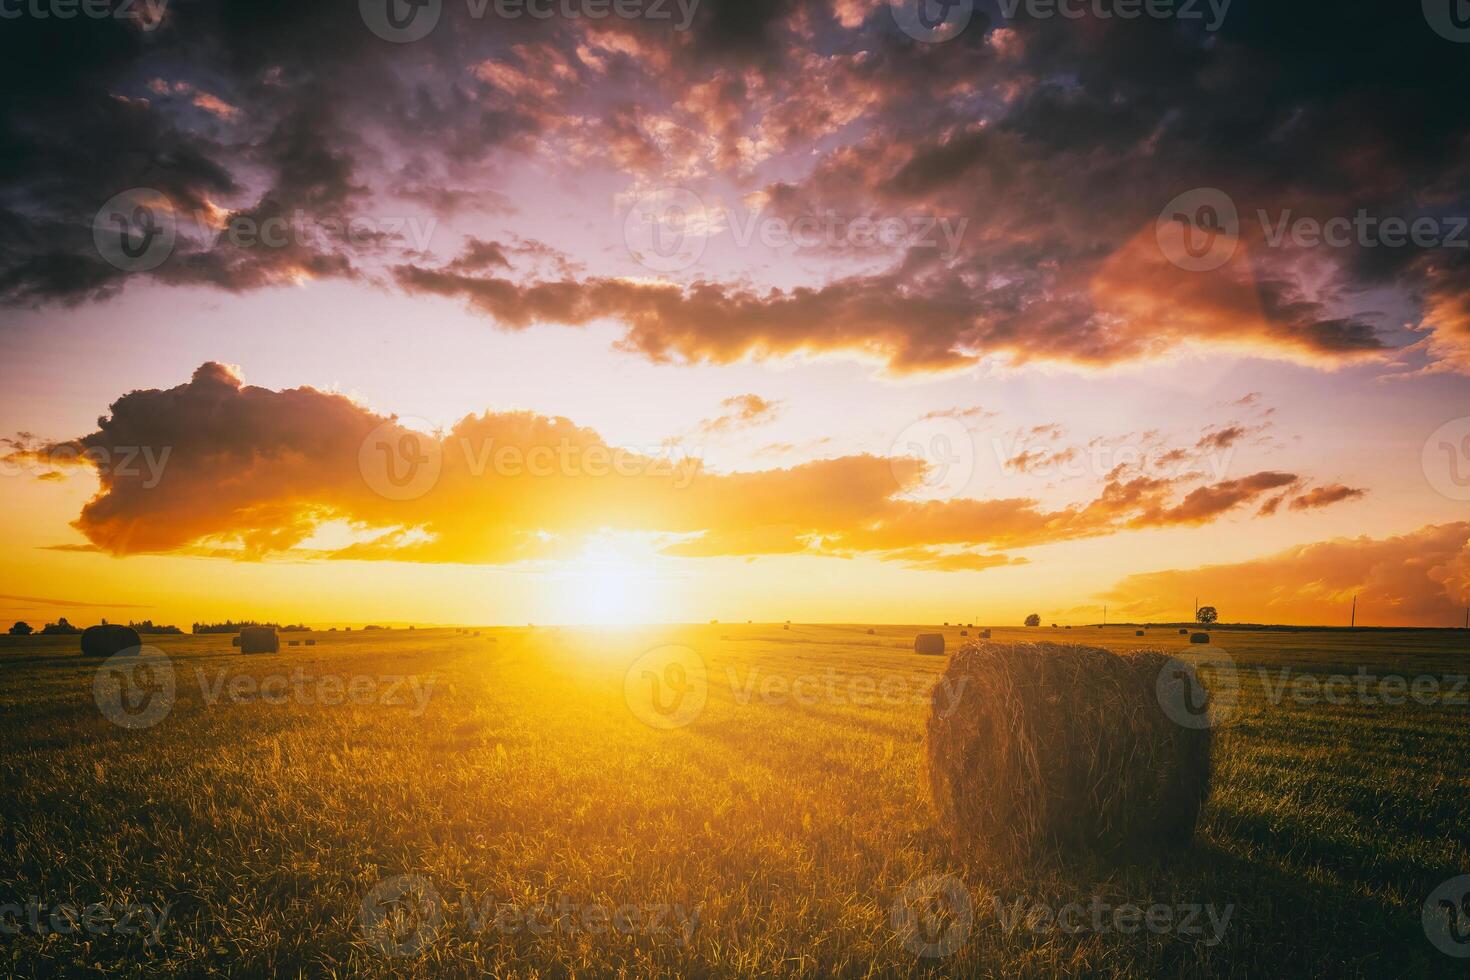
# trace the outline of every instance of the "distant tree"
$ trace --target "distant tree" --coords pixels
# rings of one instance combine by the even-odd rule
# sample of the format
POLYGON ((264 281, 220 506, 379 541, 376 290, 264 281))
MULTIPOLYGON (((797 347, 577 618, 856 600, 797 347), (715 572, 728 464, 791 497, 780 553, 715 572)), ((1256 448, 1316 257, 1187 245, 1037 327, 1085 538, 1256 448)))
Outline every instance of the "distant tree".
POLYGON ((55 623, 46 624, 41 631, 41 635, 75 635, 80 634, 82 630, 71 625, 65 617, 62 617, 55 623))
POLYGON ((22 621, 18 621, 8 631, 10 635, 19 636, 31 635, 34 631, 30 625, 22 621))
POLYGON ((157 634, 177 635, 182 634, 182 630, 176 626, 155 624, 150 619, 139 622, 129 622, 128 626, 141 635, 157 634))
POLYGON ((1215 623, 1218 619, 1218 613, 1216 608, 1212 606, 1203 606, 1198 609, 1196 616, 1198 622, 1203 625, 1209 625, 1215 623))
POLYGON ((1040 625, 1041 620, 1039 614, 1033 613, 1025 618, 1024 625, 1028 627, 1036 627, 1040 625))

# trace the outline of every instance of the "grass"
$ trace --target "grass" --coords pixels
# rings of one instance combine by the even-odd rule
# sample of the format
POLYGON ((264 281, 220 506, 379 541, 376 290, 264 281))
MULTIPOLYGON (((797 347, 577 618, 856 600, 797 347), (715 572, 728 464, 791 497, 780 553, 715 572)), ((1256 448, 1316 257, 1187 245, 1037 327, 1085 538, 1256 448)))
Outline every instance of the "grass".
POLYGON ((1216 789, 1191 852, 1131 866, 959 864, 946 850, 924 791, 922 736, 929 692, 945 660, 911 653, 915 628, 792 624, 612 630, 487 629, 480 638, 443 630, 317 633, 318 646, 244 657, 222 636, 156 638, 176 676, 177 703, 155 727, 130 731, 105 720, 93 699, 94 664, 75 655, 75 638, 12 639, 0 648, 1 904, 169 906, 156 942, 99 926, 65 935, 20 926, 0 953, 15 976, 266 974, 328 976, 636 975, 1307 976, 1440 976, 1464 966, 1431 945, 1420 922, 1423 900, 1444 880, 1470 871, 1464 804, 1470 792, 1464 704, 1327 703, 1295 679, 1347 675, 1447 676, 1465 673, 1465 633, 1216 630, 1211 647, 1193 647, 1174 629, 995 629, 994 640, 1048 639, 1130 649, 1146 642, 1197 659, 1227 651, 1238 668, 1240 698, 1217 740, 1216 789), (683 677, 660 656, 627 674, 642 653, 668 643, 692 648, 707 667, 708 701, 688 725, 667 730, 644 723, 651 701, 672 708, 683 677), (1050 913, 1074 903, 1086 910, 1130 904, 1171 910, 1174 925, 1121 932, 1109 913, 1070 933, 1046 927, 1050 913), (296 670, 314 700, 319 677, 340 678, 344 704, 231 700, 229 693, 296 670), (928 878, 969 901, 970 923, 941 903, 904 931, 905 889, 928 878), (411 893, 385 927, 364 919, 364 898, 402 874, 434 891, 411 893), (424 940, 416 956, 390 956, 383 948, 399 938, 424 940), (426 702, 394 678, 416 675, 426 702), (1194 908, 1202 931, 1177 927, 1194 908))

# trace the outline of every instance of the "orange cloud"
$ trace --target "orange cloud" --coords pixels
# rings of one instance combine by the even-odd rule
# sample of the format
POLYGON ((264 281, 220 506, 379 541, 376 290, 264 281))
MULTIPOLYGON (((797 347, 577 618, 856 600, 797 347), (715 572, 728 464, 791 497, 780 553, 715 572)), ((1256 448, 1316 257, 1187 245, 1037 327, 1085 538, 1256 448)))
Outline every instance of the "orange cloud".
POLYGON ((1120 605, 1126 615, 1178 617, 1187 613, 1195 599, 1218 607, 1226 621, 1347 625, 1352 597, 1357 596, 1359 625, 1406 626, 1460 626, 1470 599, 1470 521, 1426 526, 1408 534, 1384 539, 1346 538, 1306 545, 1247 562, 1131 575, 1099 597, 1120 605))
MULTIPOLYGON (((304 549, 323 557, 427 562, 502 563, 573 555, 598 533, 610 530, 662 534, 666 554, 694 557, 801 553, 875 557, 938 570, 977 570, 1018 561, 989 551, 1109 534, 1132 527, 1203 523, 1299 479, 1292 474, 1264 473, 1189 489, 1182 478, 1113 477, 1090 502, 1049 510, 1030 498, 908 500, 926 473, 921 460, 858 455, 812 461, 782 469, 717 474, 677 451, 637 451, 609 445, 594 431, 564 419, 514 411, 467 416, 441 434, 418 433, 343 396, 308 387, 279 391, 246 385, 235 369, 207 362, 183 386, 131 392, 117 400, 91 435, 10 454, 91 466, 101 482, 98 494, 86 504, 74 524, 97 549, 116 555, 165 552, 257 558, 304 549), (330 551, 305 547, 323 524, 345 522, 360 540, 330 551)), ((728 400, 732 419, 762 418, 773 404, 749 394, 728 400)))
POLYGON ((703 420, 699 426, 700 431, 707 434, 722 433, 760 425, 772 421, 776 416, 780 407, 779 403, 768 400, 754 394, 744 394, 725 399, 721 405, 727 410, 718 417, 703 420))

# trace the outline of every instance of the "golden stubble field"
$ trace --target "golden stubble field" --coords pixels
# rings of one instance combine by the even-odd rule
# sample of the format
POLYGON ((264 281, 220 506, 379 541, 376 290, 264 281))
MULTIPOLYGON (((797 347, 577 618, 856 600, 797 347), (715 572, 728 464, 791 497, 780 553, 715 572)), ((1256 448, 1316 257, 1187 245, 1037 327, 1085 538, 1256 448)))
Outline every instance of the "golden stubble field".
POLYGON ((317 645, 242 657, 225 636, 153 638, 159 657, 121 670, 77 657, 75 639, 35 639, 0 647, 4 809, 0 831, 0 916, 7 970, 15 975, 548 976, 582 975, 1377 976, 1459 976, 1470 948, 1470 839, 1464 632, 1216 631, 1209 647, 1190 647, 1176 629, 995 629, 993 637, 1163 648, 1226 665, 1204 673, 1229 682, 1217 735, 1215 789, 1190 852, 1141 864, 1053 863, 1018 869, 954 858, 936 826, 925 788, 922 729, 943 659, 911 652, 916 627, 721 625, 607 630, 559 628, 316 633, 317 645))

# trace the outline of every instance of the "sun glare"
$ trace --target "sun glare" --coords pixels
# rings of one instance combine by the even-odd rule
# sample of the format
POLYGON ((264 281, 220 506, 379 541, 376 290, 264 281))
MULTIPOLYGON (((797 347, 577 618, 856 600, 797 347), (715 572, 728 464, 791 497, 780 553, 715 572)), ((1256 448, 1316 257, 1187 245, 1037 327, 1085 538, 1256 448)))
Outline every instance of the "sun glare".
POLYGON ((627 625, 651 621, 661 608, 659 584, 652 557, 633 542, 600 539, 588 545, 580 557, 566 563, 555 577, 558 593, 562 598, 557 619, 562 623, 597 625, 627 625))

